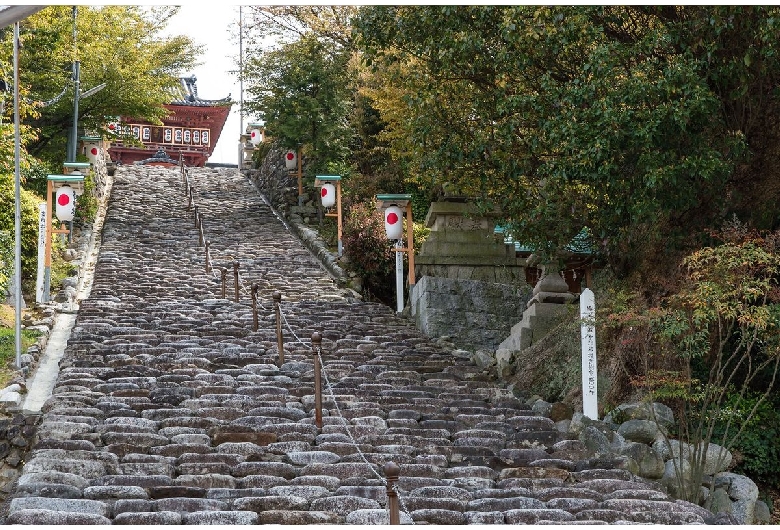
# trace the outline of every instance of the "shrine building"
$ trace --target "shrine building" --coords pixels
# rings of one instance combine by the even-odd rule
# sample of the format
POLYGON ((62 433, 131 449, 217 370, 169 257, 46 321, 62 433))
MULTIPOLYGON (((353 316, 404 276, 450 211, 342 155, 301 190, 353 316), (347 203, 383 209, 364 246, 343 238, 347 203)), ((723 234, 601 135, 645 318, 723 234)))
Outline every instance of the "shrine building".
POLYGON ((173 160, 182 160, 185 165, 191 167, 203 167, 212 153, 228 117, 232 104, 230 96, 217 100, 202 99, 198 96, 195 76, 180 78, 180 87, 174 93, 171 103, 164 106, 170 113, 163 121, 163 125, 155 125, 143 120, 123 116, 119 122, 109 125, 110 131, 118 135, 112 140, 108 152, 112 162, 116 164, 133 164, 153 158, 159 153, 164 153, 173 160))

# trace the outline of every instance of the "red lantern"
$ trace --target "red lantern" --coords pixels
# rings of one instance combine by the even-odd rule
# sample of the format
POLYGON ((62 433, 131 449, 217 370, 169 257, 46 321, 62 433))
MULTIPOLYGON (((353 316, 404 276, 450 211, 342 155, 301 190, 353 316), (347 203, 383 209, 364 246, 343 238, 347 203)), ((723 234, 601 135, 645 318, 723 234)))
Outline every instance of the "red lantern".
POLYGON ((56 191, 55 199, 56 209, 56 216, 61 221, 72 221, 75 214, 75 202, 76 198, 74 189, 66 185, 59 187, 56 191))
POLYGON ((321 193, 322 206, 326 208, 334 206, 336 201, 336 194, 335 185, 328 183, 322 184, 321 193))
POLYGON ((391 240, 399 240, 403 238, 403 210, 396 206, 389 206, 385 211, 385 227, 387 238, 391 240))
POLYGON ((285 160, 286 168, 289 170, 293 170, 297 168, 297 155, 295 151, 289 149, 284 156, 285 160))

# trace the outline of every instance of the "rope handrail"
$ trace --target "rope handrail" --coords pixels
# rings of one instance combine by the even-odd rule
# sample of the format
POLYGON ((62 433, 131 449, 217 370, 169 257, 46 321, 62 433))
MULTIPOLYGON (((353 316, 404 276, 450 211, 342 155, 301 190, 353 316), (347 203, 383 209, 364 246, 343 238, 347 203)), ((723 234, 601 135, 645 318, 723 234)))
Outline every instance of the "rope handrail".
MULTIPOLYGON (((278 311, 279 319, 285 326, 296 343, 304 347, 314 349, 319 370, 325 382, 325 387, 332 402, 335 410, 335 415, 341 423, 350 442, 354 447, 361 460, 367 465, 371 472, 389 490, 395 492, 400 508, 410 519, 414 523, 404 501, 401 488, 397 484, 397 479, 394 479, 392 484, 376 470, 376 464, 372 464, 368 459, 355 438, 348 421, 344 416, 338 403, 334 389, 322 358, 321 339, 317 333, 316 350, 314 346, 315 341, 301 339, 290 324, 282 307, 280 294, 275 292, 275 306, 278 311)), ((212 262, 210 243, 205 237, 205 232, 198 207, 194 206, 196 225, 201 240, 205 240, 207 269, 217 281, 222 281, 224 287, 226 268, 219 268, 222 272, 222 279, 218 278, 215 267, 208 267, 212 262)), ((245 294, 249 294, 246 283, 239 272, 238 261, 234 259, 233 264, 235 275, 236 294, 240 290, 245 294)), ((186 193, 190 202, 188 209, 194 203, 193 188, 189 178, 189 171, 183 172, 186 193)), ((266 307, 257 301, 256 284, 249 287, 256 293, 252 297, 254 305, 268 311, 266 307)), ((283 350, 279 352, 281 360, 284 354, 283 350)), ((284 347, 280 338, 280 348, 284 347)), ((322 414, 318 409, 317 414, 322 414)))
MULTIPOLYGON (((360 447, 351 430, 348 420, 343 416, 334 392, 333 386, 328 375, 322 356, 322 349, 320 345, 315 349, 321 372, 325 382, 325 387, 333 403, 336 412, 336 416, 341 422, 348 438, 355 448, 356 452, 374 475, 387 487, 388 483, 387 479, 377 472, 374 465, 369 461, 360 447)), ((297 342, 305 346, 311 345, 312 341, 305 342, 297 336, 287 320, 286 317, 280 306, 280 315, 287 328, 295 338, 297 342)), ((398 500, 402 511, 408 515, 411 521, 411 516, 407 509, 400 489, 397 484, 393 484, 395 490, 398 494, 398 500)))

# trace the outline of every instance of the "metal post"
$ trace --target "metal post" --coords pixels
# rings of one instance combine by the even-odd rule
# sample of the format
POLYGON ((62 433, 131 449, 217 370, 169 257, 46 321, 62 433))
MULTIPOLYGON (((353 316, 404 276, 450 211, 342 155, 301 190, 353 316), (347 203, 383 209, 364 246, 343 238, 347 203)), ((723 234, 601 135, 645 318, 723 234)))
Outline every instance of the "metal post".
POLYGON ((237 164, 239 172, 244 169, 244 144, 241 140, 241 135, 244 134, 244 100, 243 96, 244 92, 243 82, 244 78, 243 55, 243 23, 242 6, 239 4, 239 85, 239 118, 240 122, 239 127, 239 144, 237 164))
POLYGON ((386 463, 383 467, 387 482, 387 491, 389 518, 389 525, 400 525, 400 517, 399 502, 396 490, 395 489, 395 484, 399 478, 400 468, 397 464, 391 461, 386 463))
POLYGON ((226 279, 227 269, 223 267, 221 269, 220 267, 221 275, 221 294, 223 299, 227 298, 226 297, 226 279))
POLYGON ((239 264, 236 260, 233 263, 234 274, 235 294, 235 302, 239 302, 239 274, 238 270, 239 268, 239 264))
POLYGON ((259 326, 258 320, 257 303, 257 292, 259 288, 259 284, 253 284, 251 290, 252 303, 253 313, 253 331, 257 331, 259 326))
POLYGON ((302 159, 300 146, 297 150, 297 170, 298 192, 298 200, 299 206, 303 206, 303 202, 304 196, 303 198, 302 175, 302 159))
POLYGON ((321 345, 321 336, 319 332, 314 332, 311 339, 313 351, 314 363, 314 375, 315 397, 315 421, 316 425, 320 430, 322 427, 322 405, 321 382, 321 365, 320 361, 321 345))
POLYGON ((52 200, 53 188, 52 180, 48 180, 47 185, 47 202, 46 225, 46 235, 44 265, 44 275, 43 302, 50 302, 51 280, 52 250, 52 244, 53 230, 52 228, 53 214, 52 200))
POLYGON ((336 183, 337 199, 337 248, 338 256, 342 258, 343 252, 343 245, 342 236, 343 232, 342 209, 342 193, 341 182, 339 179, 336 183))
POLYGON ((198 226, 199 242, 199 246, 203 246, 205 237, 203 228, 202 217, 198 217, 198 226))
POLYGON ((403 245, 402 240, 398 239, 396 243, 396 279, 397 301, 397 312, 401 313, 404 308, 403 264, 403 255, 401 249, 403 245))
MULTIPOLYGON (((67 162, 76 162, 78 119, 80 92, 80 63, 77 59, 73 64, 74 96, 74 110, 72 130, 70 143, 68 147, 68 151, 67 162)), ((74 13, 76 8, 74 7, 74 13)))
POLYGON ((211 272, 211 266, 210 262, 209 253, 210 241, 206 241, 205 244, 205 255, 206 271, 207 273, 211 272))
POLYGON ((276 326, 277 340, 277 345, 279 356, 279 360, 280 366, 284 364, 284 347, 283 332, 281 320, 281 310, 280 306, 282 294, 277 291, 273 293, 273 298, 275 305, 276 326))
POLYGON ((21 326, 22 314, 22 288, 21 279, 22 275, 21 264, 21 200, 20 196, 21 190, 20 157, 21 144, 20 131, 19 100, 19 22, 14 22, 14 29, 13 57, 14 65, 14 125, 15 134, 14 138, 15 164, 14 191, 15 195, 15 251, 14 255, 15 309, 15 368, 21 368, 22 332, 21 326))
POLYGON ((72 125, 70 141, 68 146, 67 159, 68 162, 75 162, 76 158, 77 142, 77 137, 80 91, 80 64, 77 58, 78 54, 77 37, 77 6, 72 6, 73 30, 74 55, 73 59, 72 72, 74 87, 73 121, 72 125))
POLYGON ((198 207, 196 206, 194 206, 194 212, 195 228, 198 228, 199 218, 199 214, 198 207))

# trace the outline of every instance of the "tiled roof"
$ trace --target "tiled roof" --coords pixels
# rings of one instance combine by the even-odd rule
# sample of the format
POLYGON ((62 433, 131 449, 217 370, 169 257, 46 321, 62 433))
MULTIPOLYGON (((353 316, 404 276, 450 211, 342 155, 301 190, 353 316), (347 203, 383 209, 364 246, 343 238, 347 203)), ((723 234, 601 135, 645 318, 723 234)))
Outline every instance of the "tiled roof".
POLYGON ((232 103, 229 93, 225 98, 214 100, 201 99, 198 95, 196 82, 197 78, 193 75, 189 77, 180 77, 180 87, 172 91, 173 98, 171 104, 175 105, 198 106, 213 106, 224 105, 232 103))
MULTIPOLYGON (((593 254, 593 250, 590 239, 590 232, 585 226, 564 249, 570 252, 584 254, 593 254)), ((504 242, 507 244, 514 244, 516 252, 531 253, 535 251, 534 248, 516 240, 506 230, 504 226, 499 225, 494 228, 494 234, 499 234, 504 236, 504 242)))

